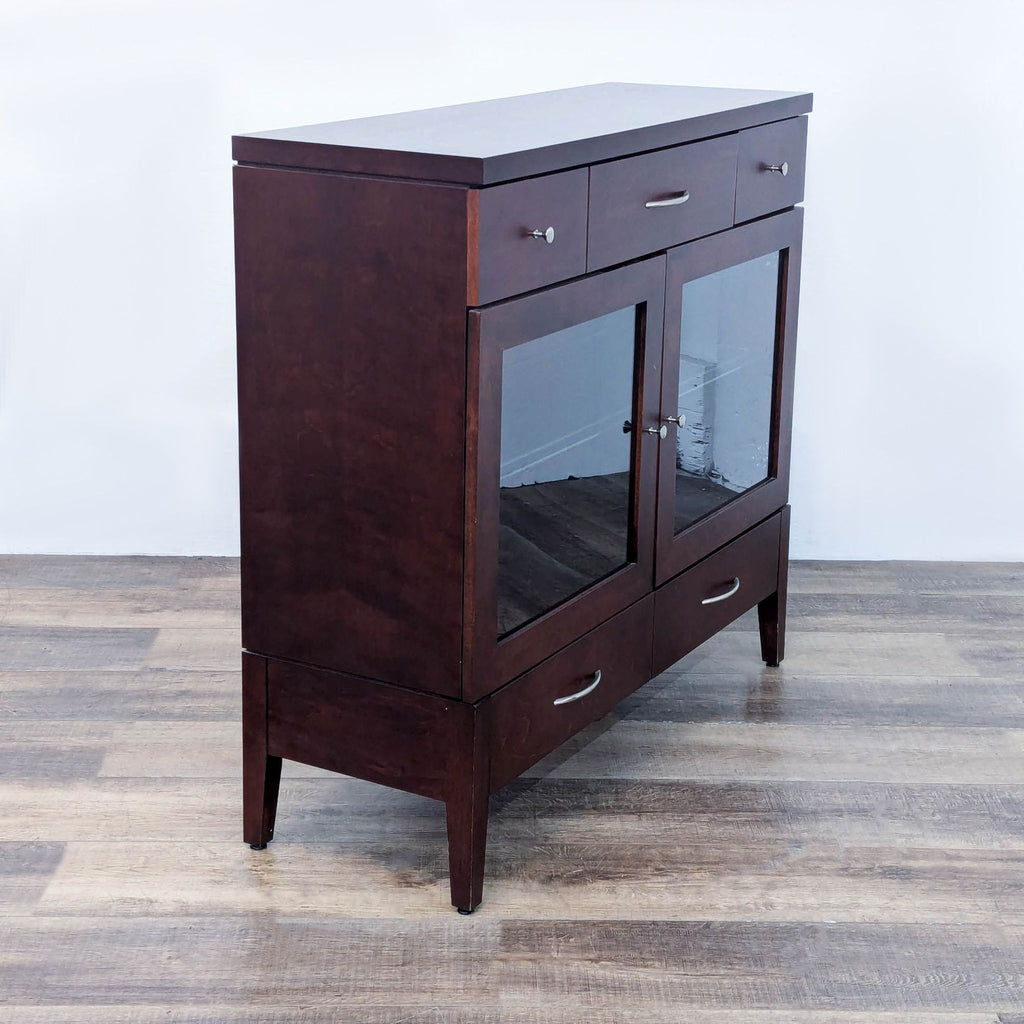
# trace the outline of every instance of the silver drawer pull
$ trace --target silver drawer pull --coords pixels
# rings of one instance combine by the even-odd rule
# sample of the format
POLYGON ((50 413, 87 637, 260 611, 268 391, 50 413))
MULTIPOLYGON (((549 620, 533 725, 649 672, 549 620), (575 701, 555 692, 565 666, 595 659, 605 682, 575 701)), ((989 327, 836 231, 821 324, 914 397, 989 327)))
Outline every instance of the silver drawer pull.
POLYGON ((679 427, 685 426, 686 422, 685 414, 680 412, 677 416, 670 416, 666 417, 666 422, 675 424, 679 427))
POLYGON ((575 693, 555 699, 553 705, 558 706, 570 703, 583 698, 595 690, 601 681, 602 675, 600 668, 594 674, 592 680, 587 686, 575 693))
POLYGON ((768 172, 778 173, 784 176, 788 175, 788 162, 784 162, 778 165, 774 164, 766 164, 762 165, 762 169, 768 172))
POLYGON ((535 229, 526 231, 526 236, 544 240, 549 244, 553 244, 555 237, 555 230, 552 225, 543 230, 535 229))
POLYGON ((659 427, 649 427, 644 429, 644 433, 658 436, 663 439, 667 438, 668 428, 664 424, 659 427))
POLYGON ((664 199, 647 201, 644 207, 649 209, 681 205, 690 199, 689 191, 685 190, 673 197, 664 199))
POLYGON ((703 599, 701 602, 702 605, 708 605, 720 602, 727 599, 736 594, 740 586, 740 577, 735 577, 729 590, 717 596, 703 599))

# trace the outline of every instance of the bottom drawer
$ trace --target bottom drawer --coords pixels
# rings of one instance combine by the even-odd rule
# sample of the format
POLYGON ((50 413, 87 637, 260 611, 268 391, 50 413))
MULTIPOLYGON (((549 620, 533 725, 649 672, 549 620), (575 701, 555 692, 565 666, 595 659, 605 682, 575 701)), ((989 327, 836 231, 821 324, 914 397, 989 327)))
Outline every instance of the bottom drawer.
POLYGON ((497 692, 488 703, 491 761, 491 791, 506 784, 588 724, 605 715, 615 704, 651 678, 651 637, 653 618, 653 595, 631 606, 497 692))
POLYGON ((659 588, 655 593, 653 675, 662 672, 740 615, 777 590, 781 532, 781 514, 777 514, 747 532, 659 588))

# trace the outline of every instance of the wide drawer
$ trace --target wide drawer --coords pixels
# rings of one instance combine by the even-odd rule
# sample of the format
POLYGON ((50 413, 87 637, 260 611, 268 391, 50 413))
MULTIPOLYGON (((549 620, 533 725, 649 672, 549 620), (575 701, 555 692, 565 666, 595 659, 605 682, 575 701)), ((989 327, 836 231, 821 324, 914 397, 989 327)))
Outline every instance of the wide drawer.
POLYGON ((653 596, 646 597, 501 689, 490 701, 489 722, 491 745, 491 791, 506 784, 585 726, 605 715, 615 704, 650 679, 653 596))
POLYGON ((480 305, 583 274, 586 268, 588 174, 586 167, 574 170, 468 192, 469 253, 468 278, 468 306, 480 305))
POLYGON ((670 581, 655 592, 653 663, 652 674, 656 676, 777 589, 781 533, 781 515, 777 514, 747 532, 670 581))
POLYGON ((739 148, 737 169, 735 222, 743 222, 802 202, 804 194, 805 166, 808 118, 798 117, 746 130, 739 133, 739 148))
POLYGON ((587 267, 592 270, 618 263, 730 227, 733 223, 737 145, 735 134, 592 166, 590 170, 589 223, 587 267))

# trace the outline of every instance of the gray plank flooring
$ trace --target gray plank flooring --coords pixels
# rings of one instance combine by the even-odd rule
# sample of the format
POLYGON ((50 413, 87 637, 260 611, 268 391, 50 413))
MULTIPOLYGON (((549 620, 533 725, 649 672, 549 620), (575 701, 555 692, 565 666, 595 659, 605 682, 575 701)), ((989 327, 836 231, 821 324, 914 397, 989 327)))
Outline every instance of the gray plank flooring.
POLYGON ((748 614, 493 798, 484 904, 470 919, 456 916, 448 904, 444 812, 438 803, 299 765, 285 765, 277 839, 265 853, 240 842, 238 578, 235 559, 0 557, 0 1019, 6 1023, 424 1024, 1024 1024, 1024 565, 970 563, 793 563, 788 660, 774 671, 759 663, 755 619, 748 614))

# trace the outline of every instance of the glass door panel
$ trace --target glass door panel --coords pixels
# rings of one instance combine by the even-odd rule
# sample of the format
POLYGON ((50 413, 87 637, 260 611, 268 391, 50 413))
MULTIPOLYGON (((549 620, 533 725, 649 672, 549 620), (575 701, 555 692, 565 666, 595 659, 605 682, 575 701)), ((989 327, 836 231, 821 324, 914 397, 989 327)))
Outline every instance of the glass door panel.
POLYGON ((674 529, 677 534, 769 477, 769 470, 780 259, 777 251, 683 283, 677 415, 683 422, 676 431, 674 529))
POLYGON ((499 519, 497 593, 497 633, 501 638, 547 612, 633 560, 633 436, 637 319, 637 306, 629 306, 506 349, 502 352, 499 519))

